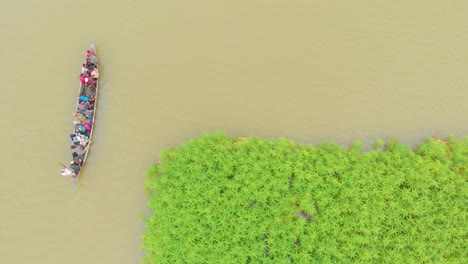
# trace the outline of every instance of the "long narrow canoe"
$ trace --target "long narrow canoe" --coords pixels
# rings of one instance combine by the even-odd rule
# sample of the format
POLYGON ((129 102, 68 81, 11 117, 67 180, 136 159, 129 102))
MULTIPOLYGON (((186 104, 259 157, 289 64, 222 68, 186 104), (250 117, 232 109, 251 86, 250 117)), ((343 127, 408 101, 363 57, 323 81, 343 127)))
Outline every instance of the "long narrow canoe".
MULTIPOLYGON (((95 97, 92 115, 92 122, 93 124, 89 133, 89 141, 85 147, 85 152, 82 161, 82 165, 80 171, 75 175, 77 176, 73 176, 73 182, 75 185, 79 177, 82 173, 84 166, 89 155, 90 150, 90 146, 92 142, 93 134, 95 126, 96 118, 96 110, 98 101, 99 81, 99 76, 98 79, 95 83, 95 88, 91 90, 91 92, 94 96, 95 97)), ((80 86, 75 110, 79 112, 80 96, 84 95, 88 92, 90 92, 85 86, 85 85, 80 82, 80 86)), ((90 46, 90 50, 92 50, 97 58, 96 50, 95 48, 95 44, 91 42, 90 46)), ((75 128, 74 127, 72 133, 76 132, 75 131, 75 128)))

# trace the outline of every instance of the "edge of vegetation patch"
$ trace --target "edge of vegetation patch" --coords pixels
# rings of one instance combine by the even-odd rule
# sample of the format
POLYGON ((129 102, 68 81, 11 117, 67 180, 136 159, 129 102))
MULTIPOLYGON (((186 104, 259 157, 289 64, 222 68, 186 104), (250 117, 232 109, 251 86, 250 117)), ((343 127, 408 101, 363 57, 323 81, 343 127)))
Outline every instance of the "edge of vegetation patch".
POLYGON ((300 145, 285 139, 270 140, 253 137, 228 137, 223 132, 205 135, 178 147, 161 153, 161 162, 148 170, 145 188, 149 194, 148 208, 154 213, 145 220, 147 228, 143 244, 146 254, 143 263, 347 263, 351 262, 374 263, 467 263, 468 138, 460 139, 451 136, 447 141, 429 138, 415 150, 396 141, 377 142, 372 151, 362 152, 359 141, 348 148, 332 143, 324 143, 318 146, 300 145))

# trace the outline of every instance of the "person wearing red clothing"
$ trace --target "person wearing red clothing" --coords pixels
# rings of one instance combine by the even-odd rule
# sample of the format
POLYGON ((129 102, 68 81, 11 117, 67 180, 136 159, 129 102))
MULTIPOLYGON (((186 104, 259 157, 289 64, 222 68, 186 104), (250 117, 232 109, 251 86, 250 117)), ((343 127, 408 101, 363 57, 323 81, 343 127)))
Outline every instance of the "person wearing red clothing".
POLYGON ((87 50, 86 53, 86 57, 90 57, 95 55, 94 51, 92 50, 87 50))
POLYGON ((86 79, 85 81, 86 77, 84 74, 80 74, 79 79, 82 84, 85 84, 86 83, 86 79))
POLYGON ((89 85, 93 85, 95 81, 94 78, 93 78, 90 76, 85 76, 84 81, 85 79, 85 83, 89 85))

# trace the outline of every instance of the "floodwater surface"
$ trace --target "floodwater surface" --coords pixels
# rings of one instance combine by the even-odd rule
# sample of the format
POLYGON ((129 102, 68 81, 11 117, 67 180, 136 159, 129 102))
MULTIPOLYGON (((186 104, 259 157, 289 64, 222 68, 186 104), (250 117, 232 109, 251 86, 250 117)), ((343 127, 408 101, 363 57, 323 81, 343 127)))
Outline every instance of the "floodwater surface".
POLYGON ((369 145, 376 139, 398 138, 413 146, 429 136, 468 135, 468 89, 468 4, 461 1, 394 1, 378 2, 253 0, 249 1, 208 0, 194 1, 92 1, 25 0, 0 2, 0 69, 2 73, 1 136, 3 150, 0 154, 0 263, 139 263, 143 254, 140 246, 144 225, 139 216, 146 214, 146 196, 143 191, 144 173, 156 159, 161 150, 176 146, 205 132, 224 130, 229 135, 257 136, 272 138, 284 136, 300 143, 315 144, 325 141, 332 141, 347 145, 358 139, 369 145), (100 96, 93 144, 90 155, 77 187, 73 187, 70 179, 59 175, 60 162, 67 163, 70 156, 68 135, 72 126, 72 114, 78 90, 78 75, 85 51, 94 38, 101 64, 100 96))

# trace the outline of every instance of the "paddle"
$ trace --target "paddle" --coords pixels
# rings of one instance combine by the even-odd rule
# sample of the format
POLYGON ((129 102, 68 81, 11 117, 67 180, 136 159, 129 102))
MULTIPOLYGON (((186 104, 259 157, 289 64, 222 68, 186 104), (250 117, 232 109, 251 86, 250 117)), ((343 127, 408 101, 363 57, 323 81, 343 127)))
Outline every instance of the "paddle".
POLYGON ((85 148, 84 147, 84 152, 87 152, 93 140, 89 140, 89 141, 85 148))

